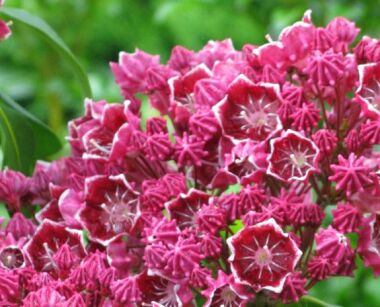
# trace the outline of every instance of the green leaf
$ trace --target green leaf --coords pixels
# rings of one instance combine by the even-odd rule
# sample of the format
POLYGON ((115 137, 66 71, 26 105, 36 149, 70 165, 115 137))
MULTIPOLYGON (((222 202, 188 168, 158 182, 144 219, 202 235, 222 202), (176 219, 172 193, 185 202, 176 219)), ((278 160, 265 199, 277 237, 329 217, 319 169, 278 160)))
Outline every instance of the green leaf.
POLYGON ((54 133, 44 124, 30 114, 10 98, 0 93, 0 118, 1 148, 3 156, 3 164, 12 168, 26 173, 30 173, 37 159, 44 159, 61 148, 61 143, 54 133))
POLYGON ((88 97, 92 97, 91 87, 86 73, 78 61, 70 50, 64 42, 52 28, 43 20, 38 17, 31 14, 21 9, 13 8, 4 8, 4 7, 0 9, 0 14, 4 15, 9 18, 20 23, 25 25, 31 28, 44 36, 51 45, 64 57, 66 61, 70 66, 77 78, 80 83, 84 96, 88 97))
POLYGON ((38 145, 35 149, 35 156, 38 158, 45 158, 55 153, 60 150, 62 146, 61 142, 54 132, 45 124, 22 107, 9 97, 5 95, 0 93, 0 101, 5 103, 9 107, 14 110, 26 119, 29 123, 33 131, 35 141, 38 145))
POLYGON ((26 121, 16 112, 2 103, 0 106, 0 121, 1 143, 1 147, 4 156, 3 161, 3 165, 9 166, 13 169, 25 172, 29 172, 34 160, 33 158, 34 154, 34 145, 35 143, 31 127, 28 121, 26 121))

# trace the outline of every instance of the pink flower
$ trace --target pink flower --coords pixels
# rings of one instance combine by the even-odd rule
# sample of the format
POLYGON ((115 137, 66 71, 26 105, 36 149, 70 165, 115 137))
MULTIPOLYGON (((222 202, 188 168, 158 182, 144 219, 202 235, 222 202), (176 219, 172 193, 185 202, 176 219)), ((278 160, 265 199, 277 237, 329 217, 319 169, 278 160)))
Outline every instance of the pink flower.
POLYGON ((356 232, 362 224, 362 216, 359 210, 355 207, 350 204, 339 203, 336 208, 332 211, 333 217, 333 227, 338 230, 345 233, 356 232))
POLYGON ((115 281, 112 283, 111 288, 112 293, 115 298, 116 301, 123 304, 128 303, 128 304, 132 303, 136 303, 140 301, 141 301, 141 296, 136 277, 127 277, 123 279, 115 281))
POLYGON ((357 35, 360 31, 360 29, 356 28, 355 23, 350 21, 343 17, 336 17, 327 25, 326 30, 332 35, 334 42, 334 49, 339 52, 348 52, 348 45, 353 42, 357 35))
POLYGON ((338 164, 331 165, 331 169, 333 173, 329 178, 329 180, 337 182, 336 189, 345 191, 346 195, 349 197, 356 192, 364 192, 364 186, 367 185, 372 184, 372 180, 370 178, 370 174, 371 170, 369 166, 365 165, 365 157, 358 157, 352 152, 346 160, 342 155, 338 155, 338 164))
POLYGON ((337 142, 338 140, 334 131, 327 129, 320 129, 313 134, 312 138, 315 143, 318 147, 320 151, 322 157, 324 157, 328 156, 333 152, 336 147, 337 142))
POLYGON ((335 262, 331 262, 331 260, 322 256, 315 256, 309 261, 308 266, 308 271, 311 277, 315 280, 322 280, 326 279, 331 276, 336 272, 337 267, 337 263, 335 262))
POLYGON ((296 109, 294 113, 291 115, 292 121, 293 119, 292 127, 297 130, 300 131, 304 131, 310 133, 317 125, 320 117, 319 114, 319 109, 312 103, 304 103, 301 107, 296 109))
POLYGON ((137 196, 138 194, 127 181, 124 175, 112 176, 99 176, 88 177, 85 184, 85 197, 86 205, 78 212, 78 219, 87 230, 92 238, 102 244, 107 245, 107 241, 118 234, 124 232, 132 232, 140 215, 137 196))
POLYGON ((134 53, 130 54, 123 52, 119 53, 119 63, 110 63, 117 84, 118 84, 126 98, 130 98, 126 93, 135 94, 133 93, 143 91, 146 89, 146 85, 147 69, 159 64, 159 56, 153 56, 146 53, 137 49, 134 53))
POLYGON ((269 137, 282 128, 281 122, 277 114, 277 110, 281 104, 281 100, 279 89, 274 85, 265 84, 257 85, 252 82, 246 77, 241 75, 230 85, 227 91, 227 95, 223 100, 213 107, 213 111, 221 126, 225 135, 229 136, 235 139, 250 139, 258 141, 266 140, 269 137))
POLYGON ((298 272, 294 272, 287 276, 286 280, 284 284, 284 287, 279 296, 282 302, 285 304, 296 302, 298 302, 303 295, 307 294, 307 292, 305 288, 307 280, 302 275, 302 273, 298 272))
POLYGON ((267 173, 283 181, 303 181, 307 179, 310 174, 317 171, 319 155, 319 149, 312 141, 306 138, 299 133, 288 129, 281 137, 272 139, 270 143, 271 148, 271 152, 268 157, 269 165, 267 173))
POLYGON ((356 91, 356 96, 358 100, 361 104, 364 112, 368 116, 372 118, 378 118, 380 115, 380 64, 372 63, 370 64, 362 65, 358 66, 359 72, 359 76, 360 84, 356 91))
POLYGON ((313 56, 309 59, 308 64, 305 69, 305 71, 310 77, 309 81, 314 85, 318 87, 331 86, 335 86, 343 76, 346 68, 344 63, 344 59, 342 55, 333 52, 330 50, 322 54, 320 51, 316 51, 313 56))
POLYGON ((380 276, 380 215, 373 215, 365 221, 363 229, 359 233, 359 241, 358 251, 359 255, 363 258, 365 266, 373 269, 375 276, 380 276))
POLYGON ((165 207, 169 214, 171 220, 176 219, 177 224, 180 228, 191 227, 196 227, 196 221, 198 212, 203 205, 207 205, 210 197, 209 195, 201 191, 195 189, 191 189, 187 194, 180 194, 177 198, 172 201, 166 203, 165 207))
POLYGON ((232 276, 226 275, 223 271, 219 271, 218 276, 216 280, 209 278, 209 287, 201 293, 207 298, 207 300, 204 306, 235 306, 244 307, 248 301, 249 295, 244 290, 243 286, 235 282, 232 276))
POLYGON ((231 251, 231 255, 229 259, 234 276, 237 281, 248 285, 252 287, 257 291, 264 289, 279 293, 282 291, 287 276, 293 271, 299 260, 302 253, 293 239, 281 229, 272 218, 264 222, 244 228, 236 234, 228 239, 228 244, 231 251))
POLYGON ((349 240, 340 232, 336 230, 330 226, 326 229, 320 229, 315 238, 317 255, 324 257, 328 259, 334 263, 340 264, 346 261, 352 262, 349 258, 352 252, 349 240))
POLYGON ((84 257, 85 253, 85 250, 83 245, 81 233, 79 231, 67 228, 62 225, 46 219, 37 229, 32 239, 25 245, 25 252, 32 263, 34 268, 39 271, 50 271, 56 269, 56 264, 53 258, 53 256, 60 248, 62 244, 68 244, 72 252, 80 258, 84 257))
POLYGON ((180 283, 174 283, 164 278, 160 277, 156 275, 148 275, 147 272, 144 272, 138 276, 137 280, 138 284, 141 294, 141 304, 152 304, 153 301, 164 306, 181 306, 185 305, 190 302, 193 298, 192 292, 191 291, 186 284, 180 283))
POLYGON ((23 175, 22 173, 14 171, 7 169, 3 170, 5 171, 0 172, 0 200, 5 202, 12 211, 19 211, 23 203, 22 198, 26 196, 30 186, 30 182, 28 178, 23 175))

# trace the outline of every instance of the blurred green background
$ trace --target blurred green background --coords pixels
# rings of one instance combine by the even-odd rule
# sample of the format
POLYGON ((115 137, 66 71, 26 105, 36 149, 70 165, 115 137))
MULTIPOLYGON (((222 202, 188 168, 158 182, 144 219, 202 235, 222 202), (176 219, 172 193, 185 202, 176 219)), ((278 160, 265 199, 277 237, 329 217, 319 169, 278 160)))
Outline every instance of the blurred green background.
MULTIPOLYGON (((380 37, 380 16, 379 1, 370 0, 360 1, 320 1, 272 0, 268 1, 256 0, 125 0, 7 0, 5 6, 22 8, 46 20, 64 40, 85 68, 89 75, 95 99, 105 98, 111 101, 122 101, 108 66, 109 61, 117 61, 119 51, 133 52, 136 47, 151 53, 160 54, 163 62, 167 60, 172 47, 178 44, 197 50, 210 39, 232 38, 236 48, 241 48, 244 43, 260 44, 265 42, 264 36, 268 33, 275 39, 282 28, 301 18, 304 11, 311 7, 313 11, 313 20, 318 25, 324 25, 335 16, 342 15, 355 21, 365 34, 380 37)), ((14 36, 0 45, 0 91, 8 94, 35 115, 51 126, 62 138, 66 133, 66 121, 81 114, 83 107, 79 85, 71 72, 53 49, 49 47, 44 39, 27 28, 16 23, 12 27, 14 36)), ((348 306, 380 306, 380 280, 373 279, 370 270, 360 270, 356 279, 346 278, 334 278, 320 284, 310 293, 328 302, 348 306)))

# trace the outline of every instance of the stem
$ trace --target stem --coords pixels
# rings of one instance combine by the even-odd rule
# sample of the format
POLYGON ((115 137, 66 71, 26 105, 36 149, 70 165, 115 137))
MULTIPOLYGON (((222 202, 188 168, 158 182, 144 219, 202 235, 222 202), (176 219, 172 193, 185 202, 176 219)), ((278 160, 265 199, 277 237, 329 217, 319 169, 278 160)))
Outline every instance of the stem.
POLYGON ((318 101, 321 107, 322 111, 322 116, 327 128, 331 128, 329 126, 329 123, 327 118, 327 114, 325 104, 321 97, 321 94, 319 88, 317 89, 318 95, 318 101))
POLYGON ((318 196, 317 203, 318 203, 323 200, 323 195, 320 189, 316 180, 315 181, 315 176, 310 176, 310 182, 312 186, 316 192, 318 196))
POLYGON ((342 115, 344 100, 341 99, 339 91, 337 88, 335 88, 336 98, 335 104, 336 108, 337 115, 336 130, 337 137, 339 143, 341 140, 340 129, 341 125, 342 115))
POLYGON ((301 298, 301 301, 308 303, 311 303, 319 306, 330 307, 338 307, 341 305, 336 305, 330 304, 312 296, 306 295, 301 298))

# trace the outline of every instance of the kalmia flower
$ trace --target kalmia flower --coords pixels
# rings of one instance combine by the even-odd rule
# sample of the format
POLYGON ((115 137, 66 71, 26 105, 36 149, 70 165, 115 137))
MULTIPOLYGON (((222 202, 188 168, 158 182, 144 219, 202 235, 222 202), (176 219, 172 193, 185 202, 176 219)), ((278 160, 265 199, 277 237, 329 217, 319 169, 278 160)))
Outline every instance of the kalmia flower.
POLYGON ((331 260, 322 256, 314 256, 309 262, 308 267, 308 271, 311 277, 315 280, 323 280, 331 276, 336 271, 337 263, 335 262, 331 262, 331 260))
POLYGON ((217 306, 215 305, 224 306, 237 306, 241 307, 245 305, 248 300, 248 294, 244 290, 243 286, 235 282, 232 276, 228 276, 223 272, 219 270, 218 276, 216 280, 209 279, 209 287, 202 293, 207 299, 207 300, 204 306, 217 306))
POLYGON ((335 134, 332 130, 326 129, 319 129, 313 136, 313 140, 318 147, 322 156, 324 157, 329 155, 333 152, 336 147, 337 143, 337 138, 335 134))
POLYGON ((360 254, 364 261, 365 266, 370 267, 373 269, 375 276, 380 276, 380 220, 379 215, 375 215, 367 219, 363 228, 359 233, 359 240, 358 253, 360 254))
POLYGON ((331 165, 333 175, 329 177, 329 180, 337 182, 336 189, 339 190, 344 190, 347 196, 351 196, 355 192, 363 192, 365 184, 370 184, 373 182, 370 178, 370 167, 365 165, 364 162, 365 161, 364 157, 357 158, 355 154, 351 153, 347 159, 340 155, 338 156, 338 160, 339 164, 335 164, 331 165))
POLYGON ((306 278, 304 278, 300 272, 294 272, 289 275, 286 279, 283 290, 282 291, 279 295, 281 301, 285 304, 293 302, 298 302, 300 298, 308 292, 305 290, 306 278))
POLYGON ((302 181, 307 179, 310 174, 317 171, 317 164, 319 157, 319 149, 313 142, 295 131, 289 130, 280 137, 272 139, 271 142, 271 152, 268 158, 269 164, 268 173, 277 178, 285 181, 298 180, 302 181))
POLYGON ((240 232, 229 238, 228 243, 231 250, 231 256, 229 259, 234 276, 237 281, 248 285, 252 287, 257 291, 262 289, 266 289, 278 293, 282 291, 285 280, 289 273, 293 271, 299 260, 302 254, 297 245, 289 235, 284 233, 280 227, 272 218, 264 222, 244 228, 240 232))
POLYGON ((358 230, 362 223, 362 217, 360 211, 355 207, 350 204, 339 203, 336 208, 336 209, 332 211, 333 217, 333 227, 336 229, 345 233, 353 232, 358 230))
POLYGON ((239 76, 230 86, 227 91, 227 97, 218 103, 213 109, 218 120, 225 134, 235 139, 251 139, 261 141, 266 139, 282 128, 281 122, 277 114, 277 110, 281 103, 281 99, 278 88, 273 85, 264 84, 260 85, 256 85, 244 76, 239 76))

